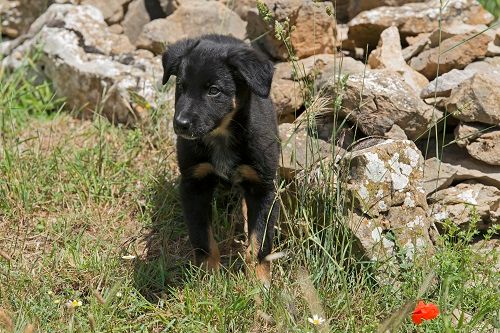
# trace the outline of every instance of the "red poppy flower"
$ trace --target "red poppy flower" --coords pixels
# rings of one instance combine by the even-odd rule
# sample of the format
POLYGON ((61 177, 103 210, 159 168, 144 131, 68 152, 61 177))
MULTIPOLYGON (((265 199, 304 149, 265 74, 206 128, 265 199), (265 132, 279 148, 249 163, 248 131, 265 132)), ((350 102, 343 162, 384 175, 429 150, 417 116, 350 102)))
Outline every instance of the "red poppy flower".
POLYGON ((431 320, 435 318, 439 315, 439 310, 437 306, 435 304, 431 303, 426 304, 422 301, 419 301, 412 315, 412 321, 417 325, 421 324, 423 319, 424 320, 431 320))

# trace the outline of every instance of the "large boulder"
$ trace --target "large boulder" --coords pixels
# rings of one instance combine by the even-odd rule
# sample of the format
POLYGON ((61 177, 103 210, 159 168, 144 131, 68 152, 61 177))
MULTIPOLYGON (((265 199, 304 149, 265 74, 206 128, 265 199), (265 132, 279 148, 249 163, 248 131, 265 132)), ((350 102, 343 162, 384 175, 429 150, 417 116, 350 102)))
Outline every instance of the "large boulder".
POLYGON ((241 39, 245 38, 246 24, 238 15, 222 4, 218 2, 200 1, 188 1, 184 3, 171 15, 163 19, 157 19, 145 25, 136 43, 137 47, 149 50, 157 54, 161 54, 166 46, 184 38, 191 38, 210 33, 224 33, 241 39))
MULTIPOLYGON (((247 13, 247 34, 250 39, 255 40, 255 44, 272 57, 276 59, 285 60, 289 59, 289 51, 282 38, 278 37, 279 31, 283 27, 285 20, 289 19, 289 26, 295 26, 290 35, 289 43, 298 58, 304 58, 315 54, 328 53, 333 53, 335 50, 335 40, 336 34, 334 17, 327 14, 327 8, 332 9, 332 4, 327 2, 318 2, 311 0, 265 0, 264 2, 270 11, 268 15, 272 16, 272 20, 268 21, 260 15, 257 8, 247 13)), ((288 33, 285 26, 285 34, 288 33)))
POLYGON ((403 129, 409 139, 414 140, 419 138, 439 116, 436 110, 422 101, 415 92, 403 79, 398 73, 386 70, 373 70, 363 73, 350 75, 346 83, 342 98, 342 107, 339 114, 358 124, 360 130, 365 134, 382 136, 391 129, 394 124, 403 129))
POLYGON ((161 79, 161 61, 150 53, 145 51, 136 51, 125 35, 117 35, 110 32, 100 11, 94 7, 85 5, 81 6, 54 4, 38 19, 32 25, 28 34, 34 37, 23 41, 2 61, 5 67, 17 67, 37 46, 42 52, 36 63, 39 72, 48 77, 52 82, 57 95, 65 97, 68 107, 78 110, 85 116, 91 116, 97 111, 113 121, 133 125, 148 120, 148 109, 157 99, 158 83, 161 79))
POLYGON ((383 31, 377 48, 370 55, 368 59, 368 64, 374 69, 386 69, 394 71, 400 74, 405 82, 418 94, 423 88, 427 86, 429 82, 426 77, 412 69, 405 61, 403 55, 400 40, 400 35, 398 29, 393 26, 383 31))
POLYGON ((387 140, 372 146, 347 154, 342 163, 349 171, 348 190, 355 212, 349 223, 349 227, 358 240, 362 248, 369 258, 373 260, 386 258, 395 255, 398 248, 406 253, 407 259, 412 259, 416 250, 433 248, 429 237, 430 219, 427 214, 427 205, 424 191, 422 185, 423 157, 414 143, 408 140, 387 140))
POLYGON ((492 39, 486 34, 476 35, 474 32, 469 34, 458 35, 445 40, 440 45, 428 50, 424 51, 417 56, 411 59, 410 66, 417 71, 421 73, 429 79, 432 79, 441 74, 446 73, 454 69, 463 69, 473 61, 486 55, 488 44, 492 39))
POLYGON ((491 225, 500 223, 500 190, 492 186, 488 186, 472 181, 461 183, 456 186, 441 190, 430 196, 429 200, 431 204, 430 208, 434 219, 440 224, 447 220, 456 225, 462 228, 468 228, 473 220, 477 218, 473 215, 478 215, 479 219, 477 223, 476 228, 483 231, 487 230, 491 225))
POLYGON ((500 93, 500 81, 497 76, 487 73, 479 72, 463 82, 455 88, 453 88, 450 96, 446 102, 448 112, 452 113, 454 117, 466 122, 479 122, 496 126, 500 124, 500 93))
POLYGON ((500 127, 491 128, 491 126, 476 124, 460 124, 455 130, 455 140, 460 147, 465 147, 471 156, 476 159, 491 165, 500 166, 500 127))
MULTIPOLYGON (((438 28, 441 0, 431 0, 420 3, 409 3, 399 7, 381 7, 366 11, 361 13, 349 22, 349 38, 355 40, 358 47, 366 48, 367 43, 371 48, 375 48, 377 44, 382 31, 393 25, 397 26, 403 38, 410 36, 415 36, 421 33, 431 32, 438 28)), ((451 1, 446 5, 442 11, 442 26, 450 25, 460 23, 465 23, 473 25, 480 24, 488 24, 494 21, 494 16, 488 12, 475 0, 461 0, 459 1, 451 1)))

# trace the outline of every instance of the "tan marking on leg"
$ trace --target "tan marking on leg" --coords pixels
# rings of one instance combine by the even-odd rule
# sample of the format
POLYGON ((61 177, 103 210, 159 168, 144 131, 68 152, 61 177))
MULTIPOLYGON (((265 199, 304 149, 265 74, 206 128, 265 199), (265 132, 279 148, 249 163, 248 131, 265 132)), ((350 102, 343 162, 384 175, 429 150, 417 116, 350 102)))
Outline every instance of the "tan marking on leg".
POLYGON ((248 244, 248 210, 245 198, 242 198, 241 207, 242 214, 244 226, 244 231, 246 239, 246 244, 248 244))
POLYGON ((271 271, 270 262, 263 260, 263 261, 257 264, 255 268, 255 271, 257 279, 263 283, 265 287, 269 288, 270 287, 271 275, 271 271))
POLYGON ((193 177, 200 179, 205 177, 210 174, 215 172, 215 170, 211 163, 201 163, 193 167, 192 173, 193 177))
POLYGON ((270 285, 271 278, 270 267, 270 262, 264 260, 259 263, 257 258, 259 250, 260 250, 261 242, 259 242, 255 234, 251 234, 250 239, 246 252, 245 260, 247 265, 247 275, 254 272, 258 280, 261 281, 267 289, 270 285))
POLYGON ((250 166, 244 164, 237 167, 234 177, 234 182, 238 183, 239 182, 245 181, 256 182, 260 182, 260 178, 256 170, 250 166))
POLYGON ((246 262, 249 266, 255 264, 253 263, 257 260, 257 256, 259 249, 259 244, 257 241, 256 235, 252 234, 248 239, 248 235, 247 237, 247 247, 246 251, 245 260, 246 262))
POLYGON ((236 112, 237 111, 232 111, 224 116, 220 125, 208 134, 214 136, 218 136, 229 137, 231 134, 229 130, 228 131, 228 127, 232 120, 236 112))
POLYGON ((208 231, 209 241, 209 255, 207 256, 206 263, 208 270, 217 271, 219 270, 220 264, 220 255, 217 243, 214 238, 212 229, 213 228, 209 227, 209 233, 208 231))

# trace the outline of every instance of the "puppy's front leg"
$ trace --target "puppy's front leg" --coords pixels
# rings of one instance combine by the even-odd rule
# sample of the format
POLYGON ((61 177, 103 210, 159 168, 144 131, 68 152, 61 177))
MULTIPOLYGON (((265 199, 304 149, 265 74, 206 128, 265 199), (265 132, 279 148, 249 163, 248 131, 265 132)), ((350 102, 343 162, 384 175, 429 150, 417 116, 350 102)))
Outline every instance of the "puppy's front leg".
POLYGON ((204 265, 211 270, 218 270, 220 263, 220 256, 217 244, 214 238, 211 226, 212 206, 212 199, 215 186, 215 182, 209 177, 203 179, 187 178, 181 179, 180 189, 184 219, 188 228, 190 240, 195 252, 195 261, 197 265, 204 265))
POLYGON ((255 267, 255 273, 258 279, 263 282, 266 287, 270 287, 270 262, 265 259, 272 249, 272 242, 274 229, 274 225, 279 213, 279 206, 275 201, 274 186, 273 188, 254 190, 256 189, 245 189, 245 199, 247 204, 248 222, 248 246, 246 254, 246 262, 249 267, 255 267))

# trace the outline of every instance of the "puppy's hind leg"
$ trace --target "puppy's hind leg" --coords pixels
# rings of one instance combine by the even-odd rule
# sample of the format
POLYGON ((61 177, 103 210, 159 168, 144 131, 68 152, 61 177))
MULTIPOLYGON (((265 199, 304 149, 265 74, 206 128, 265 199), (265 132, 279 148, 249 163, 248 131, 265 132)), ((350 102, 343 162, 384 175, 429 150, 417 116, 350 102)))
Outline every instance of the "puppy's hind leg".
POLYGON ((254 267, 256 276, 266 287, 270 286, 271 275, 270 268, 270 262, 266 260, 266 256, 270 254, 272 249, 272 244, 274 229, 274 225, 279 213, 279 207, 275 200, 274 190, 267 190, 262 192, 246 191, 245 196, 248 209, 248 246, 246 254, 246 262, 249 267, 254 267))
POLYGON ((188 228, 190 240, 195 252, 195 261, 197 265, 204 265, 210 270, 218 270, 220 265, 220 256, 218 247, 213 235, 211 224, 212 208, 212 199, 215 186, 215 183, 211 177, 207 177, 203 179, 189 178, 181 180, 180 189, 183 212, 184 218, 188 228))

